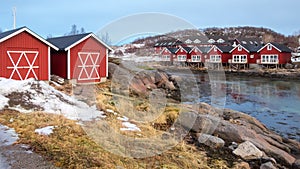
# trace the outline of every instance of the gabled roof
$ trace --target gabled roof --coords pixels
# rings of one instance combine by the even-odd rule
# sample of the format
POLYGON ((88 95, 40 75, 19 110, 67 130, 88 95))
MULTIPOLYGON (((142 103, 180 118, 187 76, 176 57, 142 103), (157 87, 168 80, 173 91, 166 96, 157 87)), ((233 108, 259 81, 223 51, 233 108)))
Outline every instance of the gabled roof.
POLYGON ((56 50, 58 50, 58 47, 57 47, 51 43, 44 39, 40 36, 26 27, 22 27, 12 30, 0 33, 0 43, 1 43, 21 33, 25 31, 41 41, 42 42, 56 50))
POLYGON ((188 53, 190 53, 192 49, 193 48, 187 47, 181 47, 188 53))
POLYGON ((288 52, 288 53, 292 52, 292 50, 286 46, 282 44, 271 42, 269 43, 268 43, 264 46, 259 49, 258 52, 259 52, 263 49, 269 45, 271 45, 280 52, 288 52))
POLYGON ((190 44, 204 44, 202 43, 206 44, 208 40, 208 38, 204 35, 192 35, 194 36, 190 35, 192 36, 187 36, 179 39, 182 41, 182 42, 187 44, 189 44, 185 42, 188 41, 190 41, 190 44))
POLYGON ((179 45, 183 43, 179 40, 174 38, 170 38, 166 40, 161 40, 156 42, 154 46, 155 47, 166 47, 170 46, 179 45))
POLYGON ((262 39, 258 38, 245 38, 242 37, 234 39, 239 43, 241 44, 252 45, 256 45, 254 44, 258 45, 262 45, 263 43, 262 39))
POLYGON ((254 45, 248 44, 239 44, 233 48, 230 52, 231 53, 236 49, 239 47, 241 47, 249 53, 252 52, 256 52, 263 46, 261 45, 256 45, 252 44, 254 45))
POLYGON ((220 43, 216 41, 220 40, 218 39, 221 39, 225 41, 221 43, 227 43, 228 41, 228 36, 224 36, 214 35, 207 35, 208 39, 208 40, 212 40, 210 39, 214 40, 214 43, 220 43))
POLYGON ((231 46, 217 45, 213 45, 207 53, 208 53, 213 49, 216 47, 217 49, 218 50, 222 53, 230 53, 230 51, 231 51, 233 47, 231 46))
POLYGON ((112 51, 113 49, 106 44, 102 41, 95 35, 92 33, 86 33, 82 34, 73 35, 58 37, 46 39, 50 42, 59 47, 59 50, 64 50, 66 51, 80 43, 85 40, 91 37, 92 37, 97 40, 97 41, 103 45, 108 49, 112 51))
POLYGON ((201 47, 196 47, 203 53, 208 53, 208 52, 210 49, 210 47, 206 47, 200 46, 201 47))
POLYGON ((165 50, 167 50, 171 52, 172 54, 176 54, 178 52, 179 48, 172 48, 166 47, 165 50))
POLYGON ((234 47, 230 46, 216 45, 222 52, 223 53, 229 53, 232 49, 234 47))

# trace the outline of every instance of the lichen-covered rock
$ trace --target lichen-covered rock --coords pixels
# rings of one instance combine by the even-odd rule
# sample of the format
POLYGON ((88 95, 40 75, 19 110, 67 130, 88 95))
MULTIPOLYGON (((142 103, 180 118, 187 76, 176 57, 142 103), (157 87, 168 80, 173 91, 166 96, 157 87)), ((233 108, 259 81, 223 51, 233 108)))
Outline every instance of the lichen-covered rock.
POLYGON ((259 159, 263 156, 263 152, 259 150, 256 146, 249 141, 247 141, 243 143, 238 146, 238 148, 233 151, 234 154, 239 156, 243 158, 245 160, 252 160, 259 159))
POLYGON ((220 148, 224 147, 225 143, 224 140, 223 140, 220 138, 210 135, 202 133, 197 133, 198 141, 203 144, 212 148, 220 148))

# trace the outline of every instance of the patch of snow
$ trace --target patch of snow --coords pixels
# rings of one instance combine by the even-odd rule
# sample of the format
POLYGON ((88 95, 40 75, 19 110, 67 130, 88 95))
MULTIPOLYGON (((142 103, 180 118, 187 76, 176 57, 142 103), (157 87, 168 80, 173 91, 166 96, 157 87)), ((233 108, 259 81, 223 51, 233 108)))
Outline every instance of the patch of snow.
POLYGON ((47 136, 53 133, 53 128, 54 130, 55 126, 49 126, 42 128, 38 129, 34 130, 36 131, 34 132, 40 135, 46 135, 47 136))
POLYGON ((122 117, 117 117, 118 120, 123 121, 128 121, 130 119, 128 117, 124 116, 122 117))
POLYGON ((8 106, 8 103, 9 99, 1 95, 0 96, 0 109, 2 109, 6 106, 8 106))
POLYGON ((6 126, 4 126, 0 124, 0 147, 3 146, 7 146, 11 145, 19 139, 18 135, 15 131, 15 130, 6 126))
MULTIPOLYGON (((104 118, 104 112, 97 110, 96 106, 88 106, 86 103, 79 101, 75 98, 67 95, 55 89, 44 81, 37 81, 33 79, 30 79, 22 81, 14 80, 10 79, 0 78, 0 105, 7 105, 10 98, 9 95, 18 94, 23 98, 14 98, 23 103, 24 104, 15 105, 9 108, 25 113, 29 113, 33 111, 43 111, 48 113, 59 114, 64 116, 69 119, 73 120, 90 121, 94 119, 100 118, 104 118), (24 105, 31 105, 32 109, 25 107, 21 106, 24 105)), ((0 109, 4 109, 1 106, 0 109)))
POLYGON ((141 131, 140 128, 139 129, 136 125, 129 122, 124 122, 122 123, 123 127, 124 128, 120 128, 121 131, 139 131, 140 132, 141 131))

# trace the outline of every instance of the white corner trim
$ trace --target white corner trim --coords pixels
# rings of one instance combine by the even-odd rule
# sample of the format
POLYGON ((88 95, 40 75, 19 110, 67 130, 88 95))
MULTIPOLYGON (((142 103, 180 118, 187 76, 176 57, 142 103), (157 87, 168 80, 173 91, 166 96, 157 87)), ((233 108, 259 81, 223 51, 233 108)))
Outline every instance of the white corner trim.
POLYGON ((67 79, 70 80, 71 78, 70 71, 71 67, 71 63, 70 58, 71 60, 70 54, 70 50, 68 50, 67 53, 67 79))
POLYGON ((108 77, 108 49, 106 49, 106 66, 105 64, 106 68, 106 77, 108 77))
POLYGON ((48 81, 52 80, 51 79, 51 49, 49 45, 48 47, 48 81))

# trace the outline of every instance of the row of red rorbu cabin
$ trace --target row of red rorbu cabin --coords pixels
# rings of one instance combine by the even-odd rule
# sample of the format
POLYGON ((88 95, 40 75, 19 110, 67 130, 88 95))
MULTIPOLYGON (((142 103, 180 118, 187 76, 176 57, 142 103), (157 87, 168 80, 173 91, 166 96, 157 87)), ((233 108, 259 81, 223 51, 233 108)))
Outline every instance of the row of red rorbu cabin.
MULTIPOLYGON (((191 64, 195 63, 220 64, 229 66, 230 65, 243 65, 247 68, 250 65, 272 65, 281 66, 291 62, 291 52, 293 51, 286 46, 281 44, 275 43, 268 43, 264 45, 255 43, 251 44, 236 43, 236 40, 233 45, 225 44, 214 44, 207 46, 199 46, 187 45, 183 43, 179 45, 170 47, 166 46, 162 48, 159 55, 161 59, 160 60, 165 62, 191 64)), ((157 46, 155 49, 158 50, 157 46)))
POLYGON ((112 50, 111 48, 99 39, 92 33, 68 36, 64 36, 56 38, 44 39, 40 36, 26 27, 22 27, 20 28, 0 33, 0 77, 19 80, 25 80, 31 78, 39 80, 49 81, 51 74, 57 75, 69 80, 73 80, 79 83, 97 83, 105 81, 108 75, 108 71, 107 67, 108 63, 108 52, 112 50))

